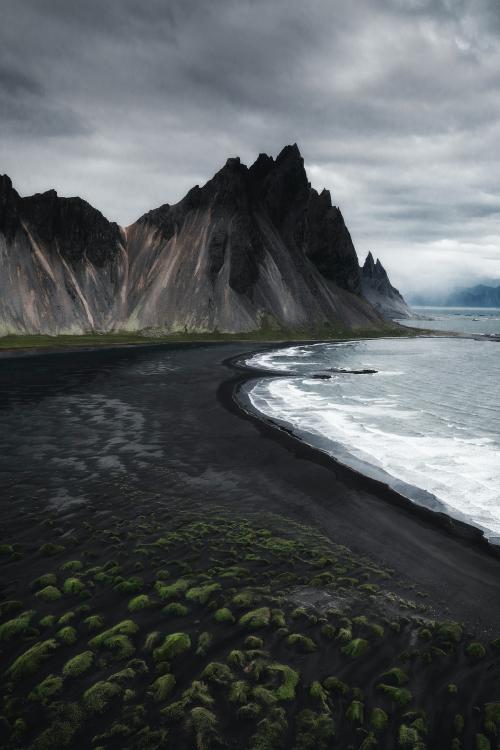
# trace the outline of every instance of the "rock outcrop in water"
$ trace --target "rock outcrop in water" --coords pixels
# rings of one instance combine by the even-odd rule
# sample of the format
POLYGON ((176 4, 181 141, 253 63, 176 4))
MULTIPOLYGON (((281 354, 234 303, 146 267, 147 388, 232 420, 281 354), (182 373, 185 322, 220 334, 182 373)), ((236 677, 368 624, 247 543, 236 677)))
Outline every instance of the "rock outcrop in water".
POLYGON ((384 318, 391 319, 401 318, 401 319, 413 317, 413 313, 398 290, 394 288, 391 284, 387 274, 379 259, 375 261, 370 251, 362 268, 361 277, 361 282, 363 295, 384 318))
POLYGON ((126 229, 106 220, 101 213, 79 198, 60 198, 54 190, 21 199, 7 176, 0 177, 0 256, 2 267, 0 306, 0 333, 50 333, 158 328, 168 331, 249 331, 264 328, 310 329, 325 326, 369 327, 382 324, 381 312, 371 304, 352 241, 339 209, 332 205, 329 191, 318 192, 309 185, 299 148, 289 145, 274 159, 262 153, 250 168, 233 158, 203 187, 194 187, 179 203, 152 210, 126 229))

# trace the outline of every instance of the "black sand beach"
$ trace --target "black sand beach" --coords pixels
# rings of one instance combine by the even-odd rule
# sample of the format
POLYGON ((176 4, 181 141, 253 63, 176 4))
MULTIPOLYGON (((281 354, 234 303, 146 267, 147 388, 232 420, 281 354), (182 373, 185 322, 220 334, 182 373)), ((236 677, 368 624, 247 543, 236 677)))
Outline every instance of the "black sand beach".
MULTIPOLYGON (((260 375, 233 367, 231 363, 266 347, 243 343, 147 347, 6 358, 0 361, 2 437, 1 446, 3 535, 22 538, 33 530, 26 528, 26 520, 49 505, 73 519, 89 512, 130 514, 173 498, 204 503, 209 515, 211 504, 226 504, 236 511, 271 511, 314 526, 335 541, 388 566, 426 590, 452 616, 486 628, 500 628, 500 603, 498 581, 500 562, 473 531, 445 519, 428 518, 415 507, 407 507, 395 493, 351 471, 285 433, 245 414, 235 401, 234 390, 248 378, 260 375), (105 424, 107 400, 123 402, 133 410, 129 432, 115 451, 108 449, 115 436, 109 424, 102 432, 88 428, 95 418, 81 406, 62 415, 59 406, 67 398, 69 403, 89 401, 104 405, 103 420, 105 424), (138 413, 143 422, 136 435, 134 421, 138 413), (139 436, 138 459, 132 443, 139 436), (68 469, 81 459, 81 470, 68 469), (54 404, 45 412, 43 403, 48 400, 54 404), (118 454, 122 469, 112 464, 118 454), (37 450, 43 440, 48 445, 37 450)), ((126 417, 119 431, 129 427, 126 417)), ((114 416, 111 402, 109 418, 114 416)))
MULTIPOLYGON (((161 346, 15 357, 0 359, 1 542, 16 551, 2 563, 2 599, 16 601, 35 578, 45 572, 39 549, 41 542, 61 544, 68 554, 82 554, 82 530, 88 526, 110 531, 119 549, 124 542, 117 530, 140 524, 139 519, 150 515, 174 525, 179 511, 194 509, 207 524, 221 510, 233 518, 271 514, 312 527, 335 545, 346 545, 355 557, 379 569, 391 571, 391 591, 426 604, 426 619, 460 621, 475 638, 489 641, 500 633, 500 599, 498 595, 500 560, 474 531, 418 511, 386 488, 356 474, 290 436, 245 413, 234 398, 235 392, 252 374, 232 364, 264 346, 245 343, 161 346)), ((99 545, 95 538, 88 548, 98 558, 99 545)), ((472 696, 466 700, 471 711, 475 700, 472 696)), ((102 601, 103 608, 115 605, 102 601)))

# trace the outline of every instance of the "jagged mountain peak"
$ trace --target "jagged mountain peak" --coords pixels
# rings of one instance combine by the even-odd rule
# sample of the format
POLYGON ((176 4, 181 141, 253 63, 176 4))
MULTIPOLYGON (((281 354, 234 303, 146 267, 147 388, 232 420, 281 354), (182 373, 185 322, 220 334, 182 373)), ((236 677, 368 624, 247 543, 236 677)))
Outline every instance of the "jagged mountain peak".
POLYGON ((61 198, 54 190, 20 199, 7 177, 0 178, 0 250, 4 259, 0 304, 0 330, 25 333, 62 331, 160 328, 170 331, 252 331, 264 326, 291 329, 311 329, 333 324, 355 327, 381 324, 381 317, 363 297, 361 273, 352 240, 339 208, 333 205, 329 190, 318 192, 309 184, 302 155, 296 143, 284 147, 275 159, 262 152, 250 166, 231 156, 207 183, 195 186, 177 203, 159 205, 123 231, 81 198, 61 198))
POLYGON ((376 262, 370 250, 366 258, 361 273, 363 295, 371 302, 371 304, 386 317, 391 318, 406 318, 411 317, 411 311, 400 293, 391 283, 384 267, 377 257, 376 262))

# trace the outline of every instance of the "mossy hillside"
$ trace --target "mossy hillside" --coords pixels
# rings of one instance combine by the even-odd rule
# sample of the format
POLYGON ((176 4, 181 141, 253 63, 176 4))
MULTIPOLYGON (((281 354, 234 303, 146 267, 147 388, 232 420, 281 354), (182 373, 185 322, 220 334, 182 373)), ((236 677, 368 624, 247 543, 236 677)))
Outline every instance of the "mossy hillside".
POLYGON ((393 574, 328 541, 311 529, 276 517, 236 518, 218 510, 208 520, 177 508, 175 513, 143 516, 129 523, 117 519, 115 528, 92 521, 72 544, 60 544, 52 525, 50 538, 33 549, 19 549, 19 557, 10 561, 12 577, 27 583, 0 606, 3 717, 0 723, 1 741, 6 748, 175 748, 208 747, 227 742, 242 748, 312 748, 437 747, 474 747, 479 741, 495 747, 500 738, 500 719, 495 670, 498 649, 454 622, 437 623, 427 603, 413 599, 411 589, 395 583, 393 574), (471 713, 467 690, 479 667, 484 670, 471 713), (39 577, 28 564, 31 556, 45 565, 39 577), (56 587, 61 596, 38 596, 47 587, 56 587), (51 554, 40 556, 40 548, 50 544, 51 554))
MULTIPOLYGON (((148 346, 170 343, 193 342, 254 341, 269 341, 273 342, 299 340, 303 341, 333 339, 346 340, 361 338, 374 338, 391 336, 400 337, 408 337, 422 335, 422 330, 406 328, 395 324, 385 323, 376 328, 358 329, 349 329, 339 325, 334 327, 327 325, 314 330, 289 330, 273 328, 241 333, 226 333, 217 331, 209 333, 198 332, 188 333, 183 332, 167 334, 157 330, 136 332, 120 331, 105 333, 88 333, 77 335, 66 334, 55 336, 43 335, 9 335, 0 337, 0 350, 31 349, 63 349, 85 347, 105 347, 139 345, 148 346)), ((0 554, 10 554, 10 544, 0 545, 0 554)))

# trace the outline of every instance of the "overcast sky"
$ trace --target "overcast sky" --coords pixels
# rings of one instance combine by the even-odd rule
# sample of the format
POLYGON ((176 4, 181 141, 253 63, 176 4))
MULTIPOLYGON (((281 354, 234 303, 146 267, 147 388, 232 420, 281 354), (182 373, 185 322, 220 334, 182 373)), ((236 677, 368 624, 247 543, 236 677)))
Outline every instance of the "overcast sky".
POLYGON ((204 182, 233 154, 250 164, 261 151, 276 155, 286 143, 298 142, 313 186, 330 188, 334 202, 341 207, 362 261, 369 250, 380 257, 394 281, 405 293, 443 284, 500 276, 500 0, 181 0, 0 0, 0 171, 10 175, 21 195, 56 188, 61 195, 81 195, 111 219, 127 225, 151 207, 179 200, 193 184, 204 182))

